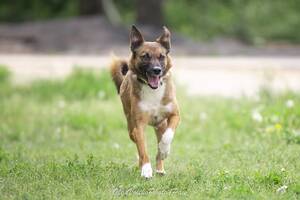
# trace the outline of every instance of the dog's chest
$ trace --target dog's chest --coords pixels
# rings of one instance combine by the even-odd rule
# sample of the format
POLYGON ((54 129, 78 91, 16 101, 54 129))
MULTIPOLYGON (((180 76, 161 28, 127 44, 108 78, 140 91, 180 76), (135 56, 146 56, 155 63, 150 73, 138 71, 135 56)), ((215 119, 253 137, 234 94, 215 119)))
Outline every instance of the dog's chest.
POLYGON ((166 114, 170 113, 172 110, 172 102, 165 104, 161 103, 164 96, 166 88, 164 83, 163 85, 162 85, 158 88, 154 90, 152 89, 148 86, 143 86, 141 92, 140 97, 141 99, 138 105, 142 112, 144 112, 148 114, 150 118, 150 124, 155 124, 163 120, 166 116, 166 114))

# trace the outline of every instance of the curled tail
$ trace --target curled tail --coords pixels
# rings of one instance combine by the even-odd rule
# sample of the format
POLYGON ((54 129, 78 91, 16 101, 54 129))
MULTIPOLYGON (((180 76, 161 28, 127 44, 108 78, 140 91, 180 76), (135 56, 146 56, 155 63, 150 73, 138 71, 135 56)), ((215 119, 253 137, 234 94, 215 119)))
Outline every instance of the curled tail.
POLYGON ((125 76, 128 70, 128 64, 126 60, 120 59, 116 57, 113 57, 110 66, 110 70, 111 76, 116 86, 118 93, 120 92, 120 87, 125 76))

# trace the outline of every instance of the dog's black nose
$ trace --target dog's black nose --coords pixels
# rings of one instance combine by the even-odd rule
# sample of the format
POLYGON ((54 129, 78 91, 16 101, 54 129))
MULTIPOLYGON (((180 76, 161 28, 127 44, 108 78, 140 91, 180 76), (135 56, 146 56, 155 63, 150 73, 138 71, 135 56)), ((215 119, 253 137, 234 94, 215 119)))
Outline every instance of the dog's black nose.
POLYGON ((153 73, 156 75, 160 75, 162 70, 161 69, 160 67, 154 67, 153 69, 153 73))

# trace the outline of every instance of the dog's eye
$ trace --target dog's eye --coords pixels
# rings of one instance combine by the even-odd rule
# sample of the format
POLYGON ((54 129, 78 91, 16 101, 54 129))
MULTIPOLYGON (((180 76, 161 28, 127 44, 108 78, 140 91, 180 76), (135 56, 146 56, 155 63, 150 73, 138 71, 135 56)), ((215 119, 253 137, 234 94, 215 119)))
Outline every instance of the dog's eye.
POLYGON ((142 60, 146 60, 150 59, 150 57, 149 53, 146 53, 140 56, 142 60))
POLYGON ((165 59, 165 55, 161 54, 160 54, 159 58, 160 60, 164 60, 165 59))

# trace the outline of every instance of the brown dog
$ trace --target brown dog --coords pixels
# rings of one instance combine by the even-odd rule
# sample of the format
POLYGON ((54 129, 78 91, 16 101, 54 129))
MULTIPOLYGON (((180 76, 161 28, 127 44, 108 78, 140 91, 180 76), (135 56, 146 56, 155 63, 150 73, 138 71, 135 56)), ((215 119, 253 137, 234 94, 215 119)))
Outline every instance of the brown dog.
POLYGON ((169 56, 170 46, 170 31, 165 27, 163 27, 163 33, 156 41, 152 42, 144 41, 143 36, 135 26, 132 26, 130 37, 130 45, 132 54, 129 61, 114 59, 110 67, 112 77, 114 81, 121 98, 123 109, 127 119, 129 135, 132 141, 136 144, 139 157, 139 164, 141 168, 141 176, 147 178, 152 177, 152 170, 145 143, 144 129, 146 125, 150 125, 154 127, 158 142, 158 152, 156 158, 156 172, 160 174, 165 174, 163 162, 170 152, 170 147, 175 131, 180 119, 179 115, 179 111, 175 94, 175 89, 171 77, 171 60, 169 56))

